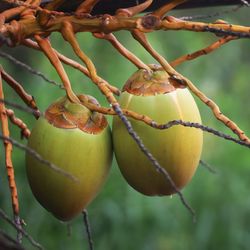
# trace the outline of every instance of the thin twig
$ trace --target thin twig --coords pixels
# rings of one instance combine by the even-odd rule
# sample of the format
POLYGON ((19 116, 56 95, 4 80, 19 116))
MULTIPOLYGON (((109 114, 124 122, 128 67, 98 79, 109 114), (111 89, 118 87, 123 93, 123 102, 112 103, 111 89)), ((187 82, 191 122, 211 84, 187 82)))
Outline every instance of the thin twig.
POLYGON ((110 42, 115 49, 123 56, 132 63, 139 69, 145 69, 150 70, 150 67, 147 65, 142 61, 135 55, 120 43, 114 35, 115 34, 110 33, 108 34, 102 33, 94 33, 93 35, 97 38, 104 39, 110 42))
POLYGON ((240 3, 242 4, 240 4, 233 8, 229 10, 224 10, 216 12, 211 14, 206 15, 202 15, 186 16, 178 17, 178 19, 186 21, 197 20, 201 20, 217 17, 219 17, 223 15, 228 14, 239 11, 242 7, 246 6, 247 5, 240 3))
MULTIPOLYGON (((18 215, 14 215, 14 221, 17 227, 20 229, 22 229, 23 226, 21 220, 20 216, 17 214, 18 215)), ((17 232, 17 240, 21 245, 22 241, 23 235, 21 231, 19 230, 17 232)))
POLYGON ((47 57, 56 70, 63 83, 63 85, 67 94, 68 98, 73 102, 76 103, 80 103, 79 99, 78 98, 74 92, 73 92, 70 81, 61 62, 52 47, 49 40, 38 35, 36 35, 34 36, 37 42, 41 49, 47 57))
POLYGON ((5 136, 0 133, 0 139, 3 140, 10 142, 13 145, 20 149, 25 151, 29 154, 33 156, 35 159, 44 164, 50 168, 54 171, 65 176, 65 177, 70 179, 73 181, 78 181, 78 179, 76 177, 60 168, 54 164, 49 161, 46 160, 39 154, 34 150, 26 146, 11 138, 5 136))
POLYGON ((41 245, 34 240, 25 230, 17 226, 8 216, 0 207, 0 217, 6 221, 16 229, 21 232, 23 236, 27 238, 32 245, 37 248, 42 250, 43 249, 44 249, 41 245))
MULTIPOLYGON (((13 147, 12 143, 6 140, 3 140, 4 148, 5 160, 5 164, 8 180, 9 188, 10 190, 12 207, 14 218, 15 224, 16 222, 17 227, 21 227, 20 223, 19 214, 19 202, 17 188, 15 178, 14 168, 12 158, 12 153, 13 147)), ((9 137, 10 135, 9 125, 8 118, 5 105, 2 101, 0 104, 0 112, 1 130, 4 137, 9 137)), ((3 69, 0 69, 0 98, 4 100, 4 95, 2 83, 2 77, 3 69)), ((22 236, 18 230, 17 235, 18 242, 21 243, 22 236)))
POLYGON ((72 226, 70 222, 69 221, 66 225, 67 232, 67 236, 70 237, 72 236, 72 226))
POLYGON ((8 250, 26 250, 20 245, 20 243, 16 240, 12 238, 12 237, 2 230, 0 228, 0 235, 1 243, 3 242, 1 241, 4 241, 3 244, 1 244, 1 250, 6 250, 5 248, 3 249, 3 245, 6 246, 7 244, 8 250), (6 241, 8 242, 5 242, 6 241), (10 248, 11 246, 11 249, 10 248))
POLYGON ((181 64, 181 63, 196 59, 198 57, 209 54, 209 53, 214 52, 214 51, 230 41, 237 39, 237 37, 227 36, 216 41, 210 45, 205 48, 198 50, 194 52, 180 57, 170 62, 171 67, 175 67, 181 64))
POLYGON ((6 109, 6 113, 10 120, 13 124, 20 128, 21 132, 21 139, 23 139, 25 137, 27 140, 30 135, 30 131, 27 126, 21 119, 16 117, 14 111, 10 109, 6 109))
POLYGON ((23 106, 9 101, 4 99, 0 99, 0 103, 2 103, 2 102, 6 104, 6 105, 11 107, 16 108, 27 113, 33 114, 36 118, 37 116, 39 117, 44 115, 39 111, 35 109, 31 109, 33 108, 23 106))
MULTIPOLYGON (((27 93, 21 84, 15 80, 12 76, 7 73, 7 72, 3 70, 1 71, 2 77, 5 81, 20 97, 28 106, 34 109, 37 109, 38 111, 38 108, 35 101, 34 97, 27 93)), ((36 118, 38 118, 37 116, 36 118)))
POLYGON ((245 135, 244 131, 241 130, 236 123, 231 120, 221 112, 219 107, 214 101, 210 99, 199 89, 188 79, 183 76, 172 67, 165 58, 158 53, 151 45, 148 41, 144 33, 141 32, 137 30, 135 30, 132 34, 137 41, 160 63, 163 68, 169 75, 174 77, 177 81, 178 84, 188 87, 190 91, 191 91, 205 104, 210 108, 216 118, 220 121, 226 126, 242 140, 250 144, 250 138, 249 138, 245 135))
POLYGON ((210 172, 214 174, 217 174, 217 172, 214 168, 210 166, 211 165, 202 160, 199 161, 199 162, 201 166, 202 166, 208 170, 210 172))
MULTIPOLYGON (((223 133, 214 129, 203 125, 198 123, 191 122, 187 122, 180 120, 174 120, 164 124, 162 124, 158 125, 158 128, 163 129, 167 129, 173 126, 177 125, 181 125, 187 127, 192 127, 203 130, 204 131, 212 134, 222 138, 226 140, 232 141, 240 145, 250 148, 250 143, 245 141, 234 138, 231 136, 223 133)), ((153 124, 153 127, 157 127, 157 125, 153 124)))
POLYGON ((28 65, 18 60, 12 56, 2 51, 0 51, 0 56, 7 59, 16 65, 20 66, 29 72, 40 77, 47 82, 59 87, 63 89, 64 88, 61 84, 49 79, 41 72, 34 69, 28 65))
MULTIPOLYGON (((84 66, 77 62, 65 56, 54 49, 54 50, 61 62, 72 67, 81 72, 88 77, 90 77, 89 72, 84 66)), ((41 51, 40 47, 37 44, 37 43, 29 39, 25 39, 27 40, 23 41, 23 45, 36 50, 41 51)), ((104 81, 107 86, 114 94, 119 96, 120 94, 120 90, 114 86, 107 83, 104 79, 100 78, 100 81, 104 81)))
POLYGON ((6 44, 7 46, 11 46, 12 44, 11 39, 7 37, 6 37, 2 34, 0 32, 0 48, 2 44, 6 44))
POLYGON ((119 105, 114 105, 112 106, 116 113, 122 121, 126 127, 128 132, 135 141, 139 147, 141 151, 145 154, 155 168, 157 172, 161 173, 163 175, 173 188, 174 190, 179 196, 183 204, 193 216, 193 221, 195 222, 196 221, 196 217, 195 212, 192 207, 188 204, 182 193, 176 186, 174 182, 167 171, 163 168, 161 166, 156 159, 145 146, 142 141, 141 139, 134 130, 130 122, 127 118, 123 113, 122 110, 119 105))
MULTIPOLYGON (((133 119, 143 122, 148 125, 157 129, 168 129, 174 126, 178 126, 178 125, 187 127, 191 127, 195 128, 200 129, 205 132, 212 134, 223 139, 228 140, 245 147, 250 148, 250 144, 246 142, 239 139, 233 137, 227 134, 221 132, 217 130, 201 124, 188 121, 178 120, 173 120, 166 123, 160 124, 153 120, 149 117, 148 116, 139 114, 133 111, 132 111, 125 109, 121 109, 124 114, 124 115, 133 119)), ((107 115, 117 115, 113 109, 111 108, 101 107, 90 103, 86 103, 85 106, 91 110, 94 111, 107 115)), ((19 105, 6 100, 1 100, 0 98, 0 102, 4 102, 7 106, 13 107, 25 112, 34 114, 32 113, 37 112, 37 111, 30 108, 19 105)), ((44 114, 40 114, 41 117, 44 114)))
POLYGON ((84 209, 82 213, 83 215, 83 219, 84 223, 87 236, 88 240, 89 248, 89 250, 93 250, 94 248, 94 244, 91 232, 90 224, 89 221, 87 209, 84 209))

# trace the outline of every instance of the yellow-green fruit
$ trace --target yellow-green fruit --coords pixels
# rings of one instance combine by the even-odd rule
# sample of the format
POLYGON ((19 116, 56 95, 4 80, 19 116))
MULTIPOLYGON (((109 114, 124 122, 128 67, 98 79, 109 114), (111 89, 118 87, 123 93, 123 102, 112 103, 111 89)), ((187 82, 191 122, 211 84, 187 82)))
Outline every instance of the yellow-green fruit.
MULTIPOLYGON (((139 70, 126 83, 119 101, 122 108, 131 110, 150 117, 158 123, 162 124, 174 120, 180 120, 192 122, 201 123, 199 111, 195 102, 188 90, 180 85, 178 89, 178 83, 165 72, 157 70, 153 72, 149 72, 145 70, 139 70), (170 84, 171 81, 176 84, 170 84)), ((167 170, 178 189, 183 188, 191 179, 194 174, 199 162, 202 149, 203 138, 202 131, 198 129, 178 125, 166 130, 161 130, 153 128, 140 121, 129 119, 134 129, 140 137, 145 145, 163 168, 167 170)), ((113 121, 113 128, 112 128, 114 152, 120 169, 127 182, 136 190, 146 195, 169 195, 175 193, 174 189, 162 174, 158 173, 152 164, 148 159, 140 150, 138 146, 129 134, 121 120, 116 116, 113 121)))
MULTIPOLYGON (((112 145, 110 129, 104 116, 98 113, 92 112, 85 107, 79 104, 73 104, 66 98, 61 98, 51 105, 47 110, 44 117, 39 118, 32 131, 28 142, 28 146, 37 152, 46 160, 51 162, 63 170, 75 177, 76 182, 60 173, 56 172, 36 159, 30 154, 26 154, 26 166, 27 174, 30 186, 34 195, 41 205, 49 211, 56 217, 61 220, 66 221, 71 219, 80 213, 91 201, 95 197, 105 181, 110 169, 112 158, 112 145)), ((97 103, 94 99, 90 97, 81 95, 78 99, 82 100, 87 98, 90 102, 97 103)))

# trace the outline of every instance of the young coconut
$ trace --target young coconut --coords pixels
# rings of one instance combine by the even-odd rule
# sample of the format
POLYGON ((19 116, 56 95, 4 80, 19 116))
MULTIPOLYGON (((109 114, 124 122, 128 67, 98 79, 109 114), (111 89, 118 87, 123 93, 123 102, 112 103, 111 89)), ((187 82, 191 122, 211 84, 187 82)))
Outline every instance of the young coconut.
MULTIPOLYGON (((134 73, 126 83, 121 94, 119 102, 122 108, 131 110, 143 115, 149 116, 158 123, 162 124, 174 120, 180 120, 201 123, 201 120, 198 108, 190 92, 186 88, 170 85, 171 78, 165 71, 157 70, 150 71, 141 69, 134 73)), ((178 125, 166 130, 161 130, 151 127, 140 121, 129 119, 133 128, 140 137, 145 145, 160 164, 169 174, 178 189, 183 188, 191 179, 195 172, 199 162, 202 149, 203 137, 202 131, 195 128, 186 127, 178 125)), ((151 196, 158 195, 170 195, 176 192, 164 176, 156 171, 152 164, 145 155, 140 150, 137 144, 128 133, 123 123, 118 117, 114 117, 112 130, 114 150, 118 165, 123 175, 129 184, 140 193, 151 196)))
MULTIPOLYGON (((40 117, 36 123, 32 131, 28 142, 28 146, 37 152, 46 160, 51 162, 76 178, 76 182, 53 170, 36 159, 30 154, 26 154, 26 167, 29 184, 34 195, 41 205, 53 214, 57 218, 64 221, 70 220, 81 212, 93 199, 97 194, 107 177, 111 165, 112 157, 112 146, 111 133, 106 118, 101 114, 91 111, 84 106, 79 104, 71 103, 65 96, 49 106, 45 113, 45 117, 40 117)), ((79 95, 80 100, 87 99, 90 103, 98 104, 94 98, 89 96, 79 95)))

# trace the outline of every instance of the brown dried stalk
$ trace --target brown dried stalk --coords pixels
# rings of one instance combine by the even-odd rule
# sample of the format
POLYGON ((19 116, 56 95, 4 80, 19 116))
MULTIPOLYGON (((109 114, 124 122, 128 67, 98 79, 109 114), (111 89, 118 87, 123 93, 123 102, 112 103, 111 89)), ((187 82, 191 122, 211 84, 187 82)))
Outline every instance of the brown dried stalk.
POLYGON ((62 81, 67 95, 69 99, 73 102, 80 103, 79 99, 77 97, 73 91, 72 92, 71 84, 67 75, 57 55, 51 46, 49 41, 45 38, 41 38, 40 36, 36 35, 35 34, 35 38, 38 44, 50 61, 58 73, 62 81))
POLYGON ((169 73, 176 81, 177 84, 184 85, 188 87, 195 95, 211 109, 216 118, 226 125, 226 126, 232 130, 232 132, 236 134, 240 139, 241 140, 249 144, 250 144, 250 140, 245 134, 237 125, 221 112, 218 106, 215 102, 210 99, 202 92, 188 79, 183 76, 179 73, 173 68, 171 66, 165 59, 165 58, 158 54, 150 44, 146 38, 145 34, 137 30, 135 30, 132 34, 135 39, 157 60, 161 65, 165 71, 169 73))
POLYGON ((75 15, 90 13, 94 7, 100 0, 86 0, 82 2, 78 7, 75 13, 77 14, 75 15))
POLYGON ((197 51, 190 54, 184 55, 170 62, 170 65, 173 67, 175 67, 179 65, 184 62, 195 59, 198 57, 209 54, 210 53, 214 51, 230 41, 237 39, 237 37, 231 36, 227 36, 218 40, 207 47, 197 51))
POLYGON ((21 85, 20 83, 19 83, 13 78, 5 71, 2 69, 1 73, 2 77, 6 82, 20 97, 31 109, 37 110, 37 111, 35 114, 37 119, 39 116, 39 111, 33 96, 29 95, 24 89, 21 85))
POLYGON ((99 81, 102 79, 97 75, 96 69, 93 63, 81 49, 76 38, 72 27, 70 23, 66 22, 65 22, 61 31, 62 34, 65 40, 68 41, 75 53, 85 64, 89 72, 91 80, 92 80, 106 97, 110 104, 116 104, 118 103, 113 94, 107 87, 105 83, 103 81, 99 81))
POLYGON ((121 17, 125 16, 128 17, 135 16, 135 15, 140 13, 144 11, 150 6, 153 1, 154 0, 146 0, 146 1, 140 4, 133 6, 129 8, 121 8, 116 11, 116 16, 120 16, 121 17))
POLYGON ((177 6, 187 1, 188 0, 174 0, 169 3, 160 8, 152 13, 152 15, 154 15, 160 18, 160 19, 168 12, 173 9, 177 6))
POLYGON ((25 137, 27 140, 30 135, 30 131, 25 123, 20 119, 15 116, 14 111, 10 109, 6 109, 6 113, 12 123, 16 125, 16 126, 20 128, 21 132, 21 138, 25 137))
MULTIPOLYGON (((170 127, 181 125, 179 126, 191 127, 196 128, 219 137, 233 142, 246 147, 250 149, 250 144, 241 140, 235 138, 229 135, 223 133, 217 130, 201 124, 188 121, 179 120, 175 120, 169 121, 166 123, 160 124, 154 120, 147 116, 127 109, 122 109, 122 112, 125 116, 144 123, 154 128, 162 130, 172 128, 170 127)), ((113 108, 108 108, 99 106, 89 103, 84 103, 85 106, 91 110, 94 111, 107 115, 117 115, 113 108)))
MULTIPOLYGON (((19 213, 19 205, 17 189, 15 179, 14 170, 12 160, 12 143, 6 140, 4 140, 5 154, 5 163, 8 179, 11 196, 12 207, 15 221, 16 225, 21 228, 19 213)), ((10 135, 8 124, 8 117, 7 115, 5 106, 3 102, 1 102, 0 105, 0 117, 2 132, 3 136, 7 137, 11 136, 10 135)), ((1 73, 2 69, 0 69, 0 98, 4 100, 4 95, 2 85, 2 75, 1 73)), ((17 236, 19 241, 21 242, 22 237, 19 231, 17 236)))
MULTIPOLYGON (((75 61, 65 56, 54 49, 53 49, 54 51, 57 55, 60 61, 78 70, 84 74, 88 77, 90 77, 89 71, 82 65, 75 61)), ((23 45, 27 46, 27 47, 41 51, 41 49, 37 44, 37 43, 29 39, 25 39, 27 40, 23 41, 23 45)), ((106 85, 109 90, 116 95, 120 95, 120 90, 114 86, 111 85, 103 79, 99 77, 101 82, 102 80, 106 85)))
POLYGON ((136 29, 142 32, 151 32, 157 30, 186 30, 196 32, 211 32, 217 35, 231 35, 239 37, 250 37, 250 32, 249 27, 238 25, 234 25, 226 23, 205 23, 201 22, 185 21, 175 18, 170 19, 169 17, 162 19, 155 15, 150 14, 141 17, 107 16, 94 17, 71 15, 56 15, 49 19, 46 25, 41 25, 39 18, 34 18, 22 19, 13 23, 3 25, 0 29, 0 34, 6 37, 11 37, 15 43, 19 43, 24 39, 35 36, 37 34, 46 36, 55 31, 61 30, 65 22, 70 23, 75 33, 79 32, 106 33, 111 33, 120 30, 125 30, 132 31, 136 29))
MULTIPOLYGON (((19 14, 27 8, 24 6, 19 6, 14 8, 8 9, 6 10, 1 13, 0 14, 0 28, 5 22, 5 21, 14 17, 19 14)), ((32 0, 28 0, 27 3, 30 4, 32 0)))
POLYGON ((112 33, 107 34, 103 33, 94 33, 93 35, 97 38, 104 39, 110 42, 116 50, 128 60, 134 64, 138 69, 145 69, 150 70, 150 67, 144 63, 137 57, 125 47, 122 45, 112 33))

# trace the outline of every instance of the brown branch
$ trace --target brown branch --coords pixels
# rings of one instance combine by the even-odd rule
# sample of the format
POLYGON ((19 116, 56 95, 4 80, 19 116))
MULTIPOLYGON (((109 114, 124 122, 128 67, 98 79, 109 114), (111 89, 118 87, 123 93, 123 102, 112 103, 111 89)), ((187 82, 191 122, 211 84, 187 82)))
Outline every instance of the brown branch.
MULTIPOLYGON (((57 55, 60 61, 78 70, 84 74, 88 77, 90 77, 89 71, 82 65, 79 63, 65 56, 54 49, 53 49, 57 55)), ((27 46, 27 47, 41 51, 40 47, 33 41, 29 39, 25 39, 27 40, 23 41, 23 45, 27 46)), ((109 89, 113 93, 116 95, 120 95, 120 90, 117 88, 111 85, 107 82, 104 79, 100 78, 100 81, 103 81, 109 89)))
POLYGON ((100 0, 86 0, 82 2, 77 8, 75 13, 78 14, 82 14, 91 13, 91 12, 94 7, 100 0))
MULTIPOLYGON (((4 139, 3 144, 4 142, 5 152, 5 163, 8 179, 11 196, 12 207, 16 225, 21 228, 20 220, 19 215, 19 205, 17 189, 15 179, 14 169, 12 159, 12 152, 13 146, 12 148, 12 143, 4 139)), ((1 123, 2 133, 4 137, 9 137, 10 135, 8 121, 8 119, 5 106, 3 102, 1 102, 0 105, 0 117, 1 123)), ((0 98, 4 100, 4 95, 2 85, 2 69, 0 69, 0 98)), ((21 240, 21 236, 19 232, 18 233, 18 238, 20 242, 21 240)))
POLYGON ((14 111, 10 109, 6 109, 6 113, 9 118, 11 122, 21 129, 21 138, 25 137, 27 140, 30 135, 30 131, 25 123, 20 119, 15 116, 14 111))
MULTIPOLYGON (((104 14, 102 13, 114 14, 117 9, 120 8, 128 8, 134 5, 135 4, 135 0, 107 0, 103 1, 99 1, 101 2, 93 9, 93 14, 104 14)), ((185 3, 182 5, 176 7, 179 8, 185 8, 206 7, 211 7, 220 5, 224 6, 241 4, 241 0, 190 0, 185 3)), ((76 0, 72 1, 65 1, 64 5, 60 8, 60 10, 68 12, 74 11, 77 7, 81 1, 82 0, 76 0)), ((154 0, 153 2, 146 11, 147 12, 149 11, 153 11, 159 8, 167 3, 171 2, 173 0, 154 0)))
MULTIPOLYGON (((188 127, 192 127, 214 135, 224 139, 227 140, 231 141, 237 144, 250 148, 250 143, 234 138, 231 136, 223 133, 217 130, 201 124, 192 122, 190 121, 176 120, 168 121, 167 123, 163 123, 161 124, 157 122, 148 116, 126 109, 122 109, 122 112, 125 116, 144 123, 147 125, 160 130, 168 129, 174 126, 179 126, 177 125, 188 127)), ((107 115, 117 115, 116 113, 112 108, 108 108, 99 106, 89 103, 84 103, 85 106, 91 110, 94 111, 107 115)))
POLYGON ((218 40, 207 47, 197 51, 190 54, 184 55, 178 58, 173 61, 170 62, 170 65, 173 67, 175 67, 186 61, 192 60, 204 55, 206 55, 214 51, 230 41, 237 39, 237 37, 230 36, 226 36, 218 40))
MULTIPOLYGON (((8 9, 0 13, 0 27, 6 22, 4 21, 8 21, 8 19, 10 19, 18 15, 24 10, 25 10, 26 7, 24 6, 19 6, 14 8, 8 9)), ((29 0, 30 3, 31 0, 29 0)))
POLYGON ((103 39, 104 39, 110 42, 117 51, 127 59, 131 62, 139 69, 145 69, 150 70, 150 67, 147 65, 136 56, 130 51, 120 43, 114 35, 110 33, 109 34, 99 33, 95 33, 93 34, 96 38, 103 39))
MULTIPOLYGON (((35 101, 33 97, 34 96, 29 95, 24 89, 21 85, 20 83, 19 83, 6 72, 6 71, 3 70, 1 71, 2 77, 6 82, 20 97, 29 107, 35 110, 37 110, 36 115, 38 115, 39 111, 35 101)), ((36 116, 37 119, 40 116, 36 116)))
POLYGON ((188 0, 173 0, 168 3, 167 3, 160 8, 156 10, 151 14, 154 15, 160 18, 161 18, 168 12, 173 9, 177 6, 182 4, 188 0))
POLYGON ((116 10, 115 15, 117 16, 121 16, 132 17, 144 11, 152 4, 153 0, 145 0, 144 2, 140 4, 138 3, 135 5, 131 7, 125 8, 120 8, 116 10))
POLYGON ((128 18, 112 16, 90 17, 82 16, 84 17, 69 15, 65 16, 55 16, 53 19, 51 18, 47 26, 41 26, 38 19, 24 19, 16 22, 11 25, 4 25, 0 28, 0 32, 3 36, 12 38, 13 42, 19 43, 24 39, 35 36, 35 34, 45 35, 46 36, 53 32, 62 30, 65 23, 70 23, 75 34, 76 32, 106 33, 112 33, 116 31, 123 30, 132 31, 136 29, 142 32, 151 32, 157 30, 186 30, 194 32, 211 32, 217 35, 230 35, 245 38, 250 38, 250 32, 249 27, 245 26, 222 23, 205 23, 201 22, 185 21, 175 18, 169 21, 169 17, 165 19, 161 20, 156 16, 152 15, 148 15, 128 18), (18 37, 15 35, 18 34, 18 37))
POLYGON ((30 7, 27 7, 24 11, 20 13, 20 17, 21 19, 28 18, 34 18, 34 16, 36 13, 36 8, 40 6, 40 4, 41 0, 27 0, 24 2, 28 4, 26 5, 30 5, 30 7))
POLYGON ((167 17, 159 23, 158 29, 165 30, 182 30, 198 32, 212 32, 216 34, 222 34, 239 36, 239 38, 241 33, 243 35, 241 36, 249 37, 250 34, 249 27, 245 26, 237 25, 233 25, 229 23, 216 23, 218 22, 212 23, 207 23, 191 21, 184 21, 180 19, 174 18, 170 21, 169 17, 167 17))
POLYGON ((56 70, 62 81, 68 97, 72 102, 78 103, 80 102, 78 98, 71 88, 71 84, 67 75, 57 55, 51 46, 49 41, 47 39, 39 37, 41 36, 35 35, 35 38, 37 42, 41 49, 48 58, 56 70))
POLYGON ((249 144, 250 144, 250 140, 245 134, 237 125, 221 112, 218 106, 215 102, 210 99, 201 91, 188 79, 183 76, 171 67, 171 65, 166 61, 164 57, 157 53, 147 40, 145 34, 137 30, 136 29, 133 33, 134 38, 157 60, 161 65, 166 72, 167 72, 177 80, 179 84, 186 86, 203 102, 211 109, 215 117, 224 124, 243 141, 249 144))

